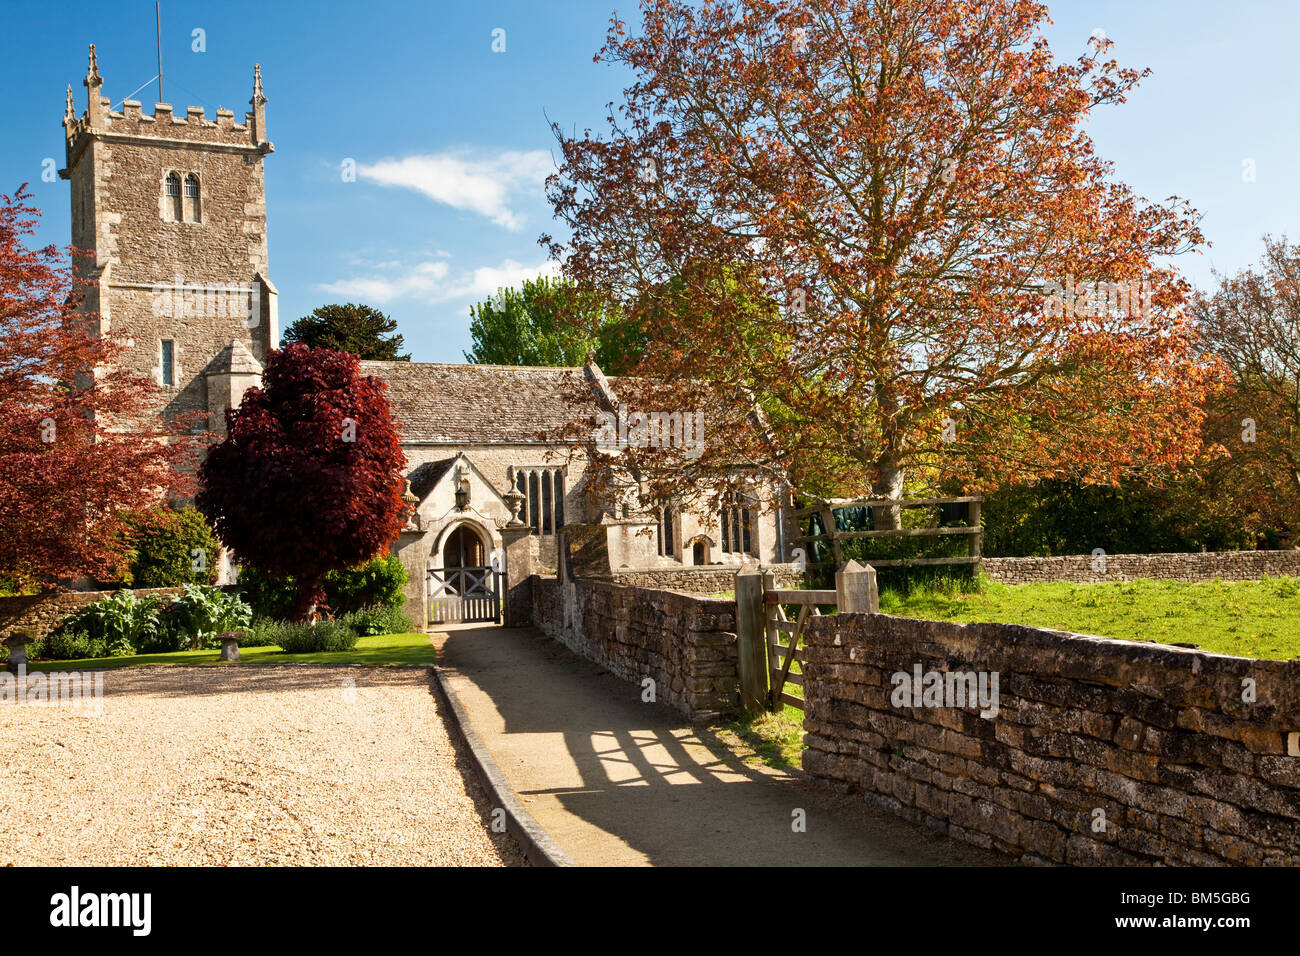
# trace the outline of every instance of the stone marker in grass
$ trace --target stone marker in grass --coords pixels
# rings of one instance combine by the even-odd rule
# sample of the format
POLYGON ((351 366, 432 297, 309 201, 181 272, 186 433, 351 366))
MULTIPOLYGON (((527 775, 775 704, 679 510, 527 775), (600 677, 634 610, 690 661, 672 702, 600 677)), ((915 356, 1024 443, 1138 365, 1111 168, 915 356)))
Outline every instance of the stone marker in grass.
POLYGON ((6 668, 10 673, 18 674, 21 667, 25 670, 28 659, 26 648, 28 644, 36 642, 32 631, 28 629, 20 629, 3 641, 9 653, 6 668))
POLYGON ((240 637, 242 636, 240 632, 228 632, 218 635, 221 644, 220 659, 223 661, 240 661, 241 659, 238 643, 240 637))

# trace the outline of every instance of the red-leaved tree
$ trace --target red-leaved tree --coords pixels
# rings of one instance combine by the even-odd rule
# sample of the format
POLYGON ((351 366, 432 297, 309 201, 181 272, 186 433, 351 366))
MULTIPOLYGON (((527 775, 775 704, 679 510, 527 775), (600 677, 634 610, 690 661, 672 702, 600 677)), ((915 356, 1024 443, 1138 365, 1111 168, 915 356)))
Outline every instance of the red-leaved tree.
POLYGON ((57 246, 30 249, 25 240, 35 232, 39 211, 30 205, 25 183, 13 196, 0 196, 0 575, 19 587, 50 586, 79 574, 111 580, 120 569, 123 536, 129 511, 156 505, 185 485, 177 466, 193 445, 149 412, 156 390, 151 382, 112 365, 123 346, 113 338, 96 335, 92 315, 76 310, 82 287, 57 246))
POLYGON ((350 354, 294 344, 270 353, 261 387, 248 390, 238 408, 227 411, 227 437, 212 449, 200 470, 200 489, 195 501, 239 563, 273 575, 294 577, 298 587, 296 615, 311 620, 325 597, 321 581, 327 572, 353 567, 381 553, 400 534, 406 515, 402 494, 405 458, 382 380, 361 376, 358 358, 350 354))

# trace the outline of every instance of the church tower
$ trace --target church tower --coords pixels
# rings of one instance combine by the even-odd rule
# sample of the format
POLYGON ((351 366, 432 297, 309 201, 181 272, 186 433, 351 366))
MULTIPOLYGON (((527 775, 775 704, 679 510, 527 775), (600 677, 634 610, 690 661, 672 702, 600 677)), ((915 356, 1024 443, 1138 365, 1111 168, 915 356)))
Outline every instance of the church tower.
POLYGON ((77 118, 69 86, 65 116, 66 168, 59 173, 71 183, 72 245, 89 256, 79 257, 75 268, 90 282, 82 308, 93 314, 102 333, 123 333, 130 345, 118 362, 155 382, 162 389, 158 412, 166 417, 193 419, 196 430, 224 431, 224 409, 239 403, 246 388, 259 382, 268 351, 278 345, 276 291, 269 279, 263 158, 274 150, 266 135, 266 102, 259 68, 255 68, 251 110, 238 125, 231 110, 217 109, 214 121, 206 119, 203 107, 188 107, 183 117, 174 116, 171 104, 155 104, 153 115, 143 115, 140 101, 123 100, 120 113, 110 110, 110 99, 102 94, 95 47, 91 44, 87 77, 88 109, 77 118))

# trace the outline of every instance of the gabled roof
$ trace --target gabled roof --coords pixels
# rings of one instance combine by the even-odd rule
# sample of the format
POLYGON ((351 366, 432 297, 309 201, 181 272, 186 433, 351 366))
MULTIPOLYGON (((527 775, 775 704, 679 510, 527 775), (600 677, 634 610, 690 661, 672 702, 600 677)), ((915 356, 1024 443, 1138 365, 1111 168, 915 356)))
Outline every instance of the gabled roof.
POLYGON ((436 461, 424 463, 411 470, 407 476, 410 483, 411 491, 421 502, 437 484, 442 477, 451 467, 457 459, 457 456, 436 461))
POLYGON ((583 367, 560 368, 375 361, 361 361, 361 374, 378 376, 388 387, 388 396, 400 425, 403 442, 459 445, 489 443, 529 443, 543 441, 546 434, 555 435, 575 420, 593 421, 597 412, 606 409, 598 381, 583 367))
POLYGON ((262 365, 243 342, 238 340, 234 340, 225 347, 213 358, 208 367, 207 374, 235 373, 240 374, 260 374, 264 371, 262 365))

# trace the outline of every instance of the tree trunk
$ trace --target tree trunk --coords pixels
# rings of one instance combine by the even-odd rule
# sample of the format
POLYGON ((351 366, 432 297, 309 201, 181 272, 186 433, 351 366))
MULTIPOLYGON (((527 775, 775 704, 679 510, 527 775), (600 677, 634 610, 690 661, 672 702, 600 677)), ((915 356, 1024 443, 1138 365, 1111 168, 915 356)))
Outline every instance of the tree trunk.
MULTIPOLYGON (((901 499, 904 483, 904 469, 891 459, 883 459, 878 462, 878 476, 872 488, 872 498, 901 499)), ((901 506, 885 506, 872 508, 872 522, 874 530, 897 530, 901 528, 901 506)))
POLYGON ((298 621, 303 621, 314 624, 319 617, 321 608, 328 609, 324 602, 326 594, 317 579, 299 581, 297 594, 294 608, 294 618, 298 621))

